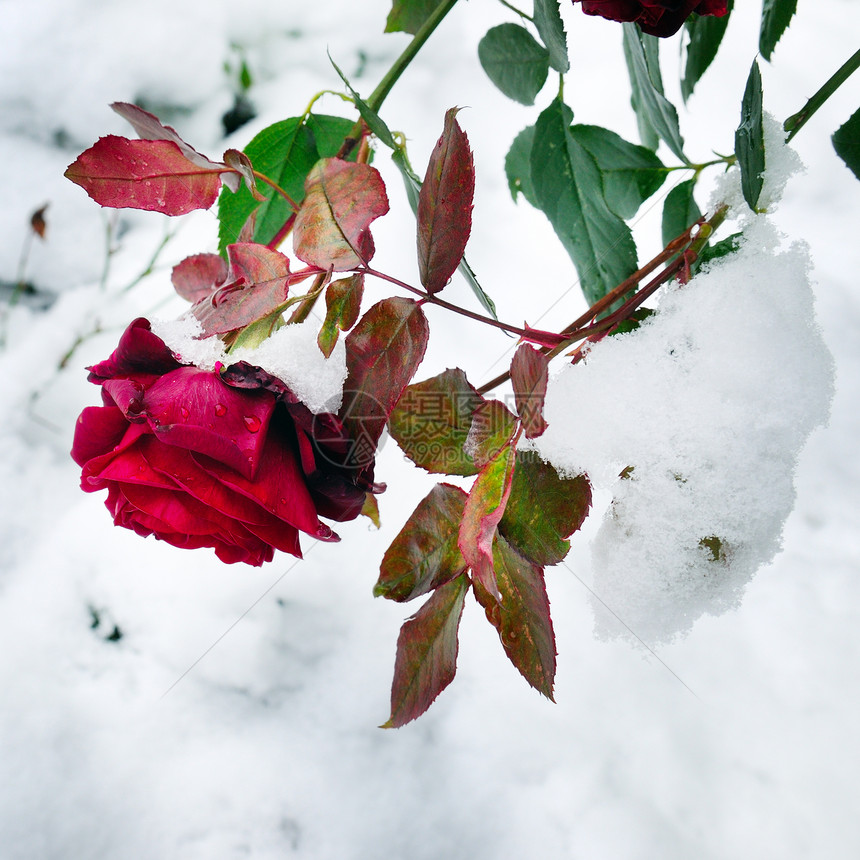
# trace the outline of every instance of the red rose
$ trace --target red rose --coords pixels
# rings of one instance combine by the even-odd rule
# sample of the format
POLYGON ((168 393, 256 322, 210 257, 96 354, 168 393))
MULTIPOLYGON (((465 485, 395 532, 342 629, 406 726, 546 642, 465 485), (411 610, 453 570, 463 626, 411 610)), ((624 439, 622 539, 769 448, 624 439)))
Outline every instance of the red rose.
POLYGON ((348 468, 349 440, 344 438, 340 421, 332 414, 313 415, 280 380, 242 362, 219 373, 181 364, 143 318, 128 326, 111 358, 90 368, 90 381, 102 386, 103 406, 85 408, 77 422, 71 457, 82 467, 81 487, 87 492, 108 491, 106 504, 116 524, 184 548, 212 547, 220 560, 258 565, 273 558, 274 548, 300 557, 299 530, 325 541, 340 539, 318 515, 342 521, 355 518, 360 512, 368 489, 380 490, 357 476, 373 473, 366 463, 361 471, 348 468))
POLYGON ((727 14, 727 0, 573 0, 574 3, 581 2, 583 11, 587 14, 598 15, 611 20, 638 23, 643 32, 660 37, 670 36, 677 32, 691 13, 720 17, 727 14))

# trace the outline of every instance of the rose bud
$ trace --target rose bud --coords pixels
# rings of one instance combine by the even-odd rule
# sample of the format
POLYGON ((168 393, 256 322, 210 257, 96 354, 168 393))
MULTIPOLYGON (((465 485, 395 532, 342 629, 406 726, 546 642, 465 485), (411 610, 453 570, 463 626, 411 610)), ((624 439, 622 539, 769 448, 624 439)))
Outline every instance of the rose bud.
POLYGON ((116 524, 181 548, 211 547, 222 562, 258 565, 273 558, 275 548, 300 557, 299 531, 328 542, 340 539, 318 516, 346 522, 360 514, 367 492, 383 489, 369 482, 373 463, 350 467, 350 443, 337 416, 327 413, 315 415, 279 380, 245 362, 219 372, 181 364, 145 319, 137 319, 128 327, 110 358, 90 368, 89 380, 102 386, 103 406, 85 408, 78 419, 71 456, 82 468, 81 488, 88 493, 107 489, 106 505, 116 524))

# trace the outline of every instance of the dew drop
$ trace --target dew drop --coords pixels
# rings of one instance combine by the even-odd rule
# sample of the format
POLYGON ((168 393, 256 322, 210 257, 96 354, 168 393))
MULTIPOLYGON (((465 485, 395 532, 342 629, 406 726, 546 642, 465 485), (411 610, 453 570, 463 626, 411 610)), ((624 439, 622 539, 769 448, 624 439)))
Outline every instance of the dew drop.
POLYGON ((187 421, 190 415, 190 414, 189 410, 185 407, 180 407, 180 414, 183 420, 187 421))
POLYGON ((255 416, 244 416, 244 421, 245 425, 249 432, 254 433, 258 432, 260 428, 261 424, 260 419, 255 416))
POLYGON ((223 417, 227 412, 227 407, 223 404, 217 403, 214 408, 215 414, 219 417, 223 417))

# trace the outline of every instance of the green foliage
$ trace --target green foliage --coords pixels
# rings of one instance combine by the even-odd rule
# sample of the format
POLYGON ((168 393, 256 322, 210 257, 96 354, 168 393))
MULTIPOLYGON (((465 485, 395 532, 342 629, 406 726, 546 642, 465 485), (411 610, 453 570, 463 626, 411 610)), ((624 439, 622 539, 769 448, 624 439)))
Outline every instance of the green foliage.
POLYGON ((572 110, 557 98, 539 115, 530 160, 530 176, 538 206, 545 213, 576 267, 584 294, 589 303, 594 303, 636 270, 636 250, 630 229, 608 206, 604 197, 602 174, 596 160, 586 148, 580 144, 570 130, 572 110))
POLYGON ((384 32, 405 32, 411 34, 415 34, 431 14, 440 4, 442 0, 393 0, 392 8, 388 16, 384 32))
POLYGON ((352 86, 342 71, 329 54, 329 60, 337 73, 351 94, 354 103, 364 121, 373 134, 383 143, 391 149, 396 149, 396 144, 388 127, 375 110, 364 101, 352 86))
POLYGON ((517 418, 500 400, 491 400, 480 403, 475 409, 468 439, 468 449, 476 465, 481 469, 500 453, 510 442, 517 428, 517 418))
POLYGON ((662 139, 676 156, 686 163, 688 162, 683 150, 683 139, 680 133, 677 110, 664 96, 657 62, 656 47, 657 41, 653 37, 643 36, 635 24, 623 24, 624 40, 624 50, 631 82, 633 108, 637 112, 643 142, 649 149, 656 149, 656 137, 662 139))
POLYGON ((680 183, 668 193, 664 202, 662 217, 662 239, 664 246, 681 234, 701 217, 701 212, 694 198, 694 192, 696 183, 696 179, 689 179, 680 183))
POLYGON ((566 555, 569 548, 568 536, 580 528, 591 506, 591 487, 586 477, 563 478, 534 452, 518 450, 510 497, 498 529, 520 553, 538 566, 558 564, 566 555))
POLYGON ((531 180, 531 154, 535 137, 535 126, 529 126, 519 133, 514 140, 505 158, 505 172, 512 197, 516 202, 518 194, 522 193, 526 200, 535 207, 539 208, 531 180))
POLYGON ((578 124, 571 127, 570 132, 573 138, 593 156, 602 176, 603 195, 609 208, 621 218, 628 219, 634 216, 643 202, 663 184, 667 175, 665 167, 653 151, 645 147, 630 143, 608 129, 595 126, 578 124))
POLYGON ((479 60, 484 70, 493 83, 508 97, 524 105, 532 105, 547 79, 550 62, 550 52, 537 42, 524 27, 510 22, 491 28, 481 40, 478 47, 479 60))
POLYGON ((763 57, 769 61, 776 45, 789 25, 791 19, 795 13, 797 5, 797 0, 764 0, 763 5, 759 41, 759 50, 763 57))
POLYGON ((735 152, 741 172, 742 188, 745 200, 753 211, 757 211, 757 206, 763 185, 763 176, 766 158, 764 144, 762 118, 763 105, 761 77, 757 62, 754 61, 748 77, 742 102, 741 115, 741 122, 735 134, 735 152))
POLYGON ((860 179, 860 110, 857 110, 832 136, 832 142, 836 152, 854 174, 860 179))
POLYGON ((568 71, 570 67, 568 56, 567 42, 563 23, 559 9, 559 0, 534 0, 534 22, 543 43, 548 50, 550 67, 562 74, 568 71))
POLYGON ((379 578, 374 588, 374 595, 401 602, 407 601, 438 588, 465 571, 466 565, 457 543, 459 528, 467 495, 460 489, 448 484, 437 484, 418 505, 385 553, 381 565, 379 578))
POLYGON ((473 413, 484 400, 468 382, 462 370, 450 369, 428 380, 407 386, 391 414, 388 426, 389 431, 406 456, 419 466, 430 472, 465 476, 477 474, 478 469, 471 454, 465 451, 464 446, 472 425, 473 413))
POLYGON ((391 715, 382 728, 397 728, 416 718, 426 711, 439 694, 454 679, 458 649, 457 635, 469 579, 463 575, 437 589, 420 610, 403 625, 398 639, 391 699, 391 715))
POLYGON ((724 35, 726 31, 735 0, 727 0, 728 13, 723 17, 691 15, 684 25, 689 39, 685 49, 685 60, 681 83, 681 90, 684 101, 688 100, 699 80, 715 58, 724 35))
POLYGON ((330 356, 338 340, 339 332, 348 330, 357 322, 363 293, 364 277, 361 273, 351 275, 328 284, 325 297, 326 305, 326 315, 317 338, 319 348, 326 357, 330 356))
MULTIPOLYGON (((304 199, 306 178, 311 169, 321 158, 335 155, 354 124, 350 120, 340 117, 310 114, 306 117, 295 117, 280 121, 266 128, 253 138, 244 151, 256 171, 266 176, 279 186, 298 204, 304 199)), ((219 233, 219 252, 224 254, 228 245, 238 241, 249 218, 254 214, 255 220, 251 238, 258 243, 265 244, 272 240, 290 216, 292 210, 288 202, 269 185, 260 183, 258 189, 267 199, 260 204, 243 184, 234 194, 226 189, 221 193, 218 203, 219 233)))

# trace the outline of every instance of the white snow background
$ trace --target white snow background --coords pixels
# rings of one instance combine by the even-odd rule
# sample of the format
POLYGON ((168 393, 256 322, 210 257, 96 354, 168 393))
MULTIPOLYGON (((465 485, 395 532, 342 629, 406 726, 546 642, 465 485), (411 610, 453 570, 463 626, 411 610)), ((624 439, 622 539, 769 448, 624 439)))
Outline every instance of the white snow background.
MULTIPOLYGON (((398 626, 413 609, 371 598, 382 552, 434 481, 407 464, 390 441, 380 456, 382 532, 360 521, 340 527, 341 544, 307 546, 303 562, 281 555, 262 570, 220 564, 210 551, 185 552, 112 526, 101 496, 80 493, 78 469, 68 456, 76 415, 99 398, 83 367, 109 355, 125 325, 136 315, 176 316, 184 304, 170 294, 169 267, 188 254, 216 249, 216 220, 210 212, 172 221, 151 213, 104 213, 61 174, 99 135, 132 133, 107 104, 144 99, 198 149, 216 158, 276 120, 301 113, 315 92, 340 86, 325 49, 367 95, 408 38, 380 33, 389 2, 194 2, 2 1, 4 48, 0 55, 0 159, 4 165, 0 209, 0 281, 15 282, 31 211, 49 201, 47 241, 33 241, 25 276, 58 299, 46 313, 22 302, 4 321, 7 343, 0 360, 0 860, 359 858, 633 858, 853 858, 860 854, 860 738, 860 542, 857 537, 860 328, 860 248, 855 238, 860 185, 833 152, 828 136, 859 106, 860 78, 851 79, 795 139, 808 172, 793 179, 774 221, 787 236, 810 244, 819 321, 839 374, 829 428, 813 433, 796 470, 797 504, 784 530, 783 551, 753 577, 737 610, 699 620, 685 638, 655 650, 595 639, 589 545, 609 499, 600 499, 565 563, 547 572, 560 657, 554 706, 532 691, 510 665, 476 604, 466 605, 456 680, 418 723, 384 732, 398 626), (238 57, 239 44, 252 70, 258 118, 224 142, 219 117, 233 102, 224 62, 238 57), (127 289, 144 270, 167 229, 177 230, 149 275, 127 289), (105 276, 107 224, 115 249, 105 276), (78 338, 85 338, 60 372, 57 366, 78 338)), ((469 259, 506 320, 557 329, 578 315, 582 303, 569 260, 541 214, 510 201, 501 165, 512 137, 538 114, 497 94, 477 64, 476 43, 488 26, 515 17, 490 0, 458 4, 389 98, 382 116, 410 137, 410 156, 421 173, 448 108, 456 104, 475 153, 478 184, 469 259)), ((763 73, 765 108, 780 120, 794 112, 855 49, 860 13, 855 0, 805 2, 763 73)), ((723 51, 680 116, 689 151, 696 160, 731 150, 746 75, 757 48, 758 3, 737 4, 723 51)), ((563 4, 573 64, 565 92, 579 122, 606 125, 635 141, 617 25, 584 16, 563 4)), ((505 367, 513 341, 430 307, 431 345, 419 379, 456 364, 478 385, 505 367)), ((386 179, 393 211, 375 224, 376 268, 415 281, 414 226, 396 170, 382 151, 375 161, 386 179)), ((636 228, 641 260, 658 251, 659 200, 636 228)), ((675 92, 677 38, 663 45, 663 77, 675 92)), ((467 287, 455 279, 445 296, 475 307, 467 287)), ((329 95, 319 108, 339 114, 343 103, 329 95)), ((381 285, 370 285, 368 299, 387 294, 381 285)), ((552 98, 552 81, 537 102, 552 98)))

